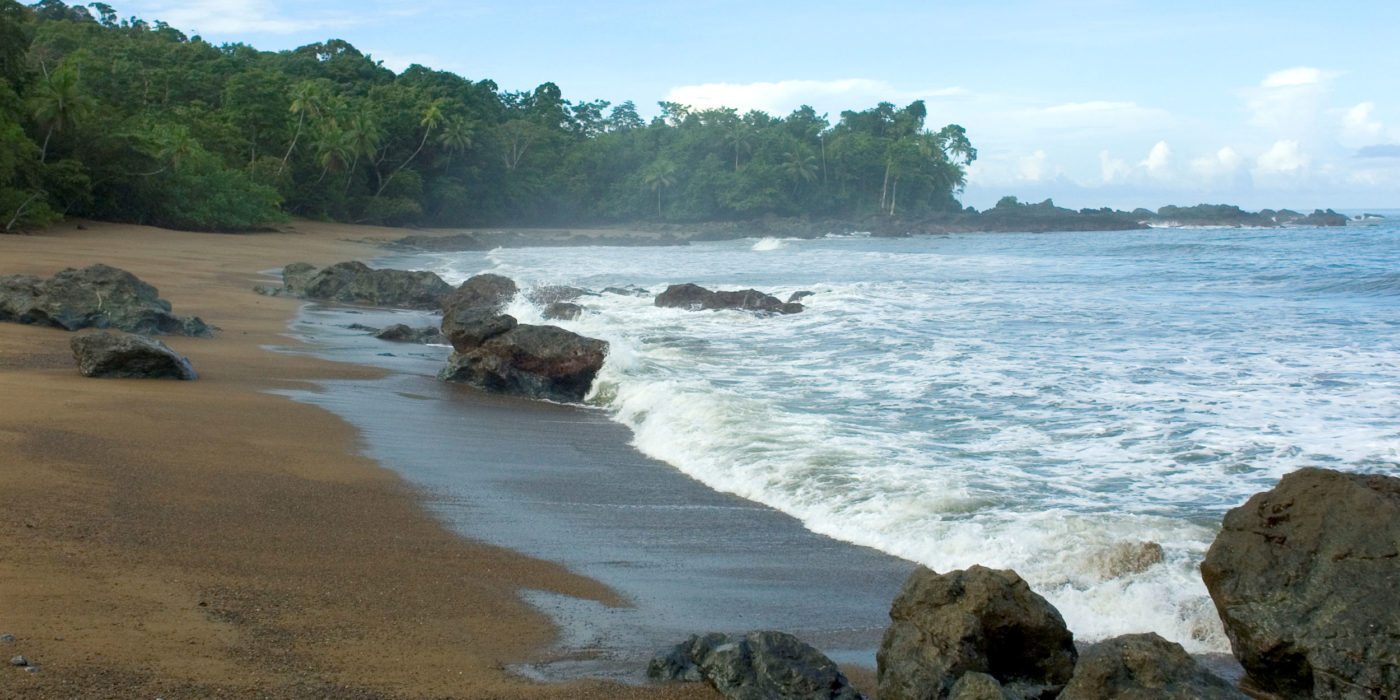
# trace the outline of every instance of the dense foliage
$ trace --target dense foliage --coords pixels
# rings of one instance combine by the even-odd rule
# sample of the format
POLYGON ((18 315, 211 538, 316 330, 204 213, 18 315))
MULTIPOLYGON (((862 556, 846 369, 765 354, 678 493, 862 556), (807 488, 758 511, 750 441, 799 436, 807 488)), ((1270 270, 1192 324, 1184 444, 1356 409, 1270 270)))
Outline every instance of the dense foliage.
POLYGON ((843 112, 834 124, 805 106, 785 117, 662 103, 660 116, 645 122, 632 102, 567 101, 551 82, 527 92, 501 91, 491 80, 476 81, 414 65, 398 76, 345 42, 334 40, 274 54, 239 44, 215 46, 159 22, 119 18, 105 3, 74 7, 52 0, 25 7, 12 0, 0 0, 0 230, 37 225, 66 214, 200 230, 243 230, 278 221, 284 213, 352 222, 437 225, 580 222, 741 220, 771 215, 837 217, 915 215, 959 209, 955 197, 976 154, 961 126, 926 129, 924 103, 843 112))

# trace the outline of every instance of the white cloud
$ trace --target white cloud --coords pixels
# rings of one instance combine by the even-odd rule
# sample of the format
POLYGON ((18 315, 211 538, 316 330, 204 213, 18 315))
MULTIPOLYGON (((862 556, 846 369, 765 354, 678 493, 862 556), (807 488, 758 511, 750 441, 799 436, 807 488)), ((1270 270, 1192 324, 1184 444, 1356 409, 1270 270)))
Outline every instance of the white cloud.
POLYGON ((678 86, 671 89, 665 99, 699 109, 730 107, 741 111, 760 110, 772 113, 786 113, 806 103, 820 109, 834 104, 835 111, 883 101, 907 102, 919 99, 960 96, 967 93, 962 88, 953 87, 915 91, 900 90, 885 81, 857 78, 831 80, 789 80, 747 83, 711 83, 678 86))
POLYGON ((1048 156, 1044 150, 1036 150, 1032 155, 1022 158, 1019 164, 1019 174, 1021 179, 1031 181, 1041 181, 1048 173, 1048 156))
POLYGON ((1355 105, 1343 113, 1340 139, 1344 145, 1355 148, 1373 144, 1382 139, 1385 132, 1384 125, 1374 117, 1375 103, 1367 101, 1355 105))
POLYGON ((1149 152, 1148 156, 1140 163, 1151 177, 1164 178, 1170 174, 1172 155, 1171 147, 1164 141, 1158 141, 1149 152))
POLYGON ((1123 160, 1112 157, 1108 150, 1102 150, 1099 155, 1102 183, 1107 184, 1113 184, 1127 180, 1133 169, 1123 160))
POLYGON ((1267 175, 1288 175, 1300 173, 1308 167, 1310 160, 1308 156, 1302 151, 1298 142, 1293 140, 1282 140, 1273 144, 1271 148, 1259 156, 1256 161, 1256 172, 1267 175))
POLYGON ((1242 164, 1243 158, 1236 150, 1229 146, 1221 147, 1214 155, 1200 157, 1192 160, 1191 167, 1194 174, 1207 179, 1213 179, 1233 176, 1242 164))
POLYGON ((1319 119, 1331 79, 1334 75, 1316 68, 1296 67, 1272 73, 1265 77, 1258 87, 1246 90, 1247 102, 1250 113, 1250 124, 1264 130, 1271 138, 1310 141, 1320 138, 1319 119))
POLYGON ((138 3, 139 14, 149 18, 162 20, 177 28, 190 33, 231 34, 252 33, 290 34, 326 28, 351 26, 358 23, 357 16, 345 11, 314 13, 294 16, 284 13, 283 9, 292 3, 277 3, 270 0, 186 0, 178 3, 166 0, 138 3))
POLYGON ((1322 70, 1310 67, 1296 67, 1271 73, 1262 81, 1261 86, 1265 88, 1279 88, 1294 87, 1319 84, 1326 78, 1322 70))

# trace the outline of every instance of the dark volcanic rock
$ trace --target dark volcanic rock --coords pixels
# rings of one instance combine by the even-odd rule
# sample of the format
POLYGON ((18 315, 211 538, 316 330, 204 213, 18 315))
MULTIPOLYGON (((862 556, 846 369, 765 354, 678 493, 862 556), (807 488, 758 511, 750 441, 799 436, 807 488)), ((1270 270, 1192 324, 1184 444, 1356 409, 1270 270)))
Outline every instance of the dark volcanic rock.
POLYGON ((815 295, 816 292, 804 290, 792 293, 787 300, 788 303, 796 303, 808 297, 815 295))
POLYGON ((518 292, 518 288, 514 281, 504 276, 487 273, 469 278, 442 300, 442 308, 446 311, 458 308, 486 308, 497 312, 510 302, 518 292))
POLYGON ((395 324, 375 333, 375 337, 382 340, 397 342, 424 344, 439 342, 443 340, 442 335, 438 328, 430 326, 418 328, 414 328, 404 324, 395 324))
POLYGON ((644 288, 630 286, 626 287, 607 287, 602 290, 603 293, 610 294, 614 294, 624 296, 650 296, 650 292, 644 288))
POLYGON ((497 313, 494 309, 477 307, 458 307, 450 309, 445 313, 441 328, 443 334, 458 352, 466 352, 478 347, 488 339, 502 334, 516 327, 517 321, 514 317, 497 313))
POLYGON ((1116 698, 1157 698, 1165 700, 1243 700, 1247 697, 1226 681, 1211 674, 1199 666, 1180 645, 1166 640, 1153 633, 1120 636, 1090 646, 1079 657, 1073 676, 1058 700, 1104 700, 1116 698))
POLYGON ((170 302, 160 298, 156 289, 127 272, 101 263, 82 269, 65 269, 47 280, 27 275, 0 276, 0 320, 60 328, 71 331, 87 328, 113 328, 135 333, 198 336, 212 336, 213 329, 198 318, 172 315, 170 302))
POLYGON ((82 376, 99 378, 165 378, 185 380, 194 380, 197 376, 188 360, 159 341, 144 336, 106 332, 78 335, 71 340, 70 345, 82 376))
POLYGON ((572 302, 584 296, 598 296, 594 293, 583 289, 566 286, 545 286, 532 289, 526 296, 533 304, 544 306, 558 302, 572 302))
POLYGON ((695 310, 707 309, 711 310, 734 309, 783 314, 800 313, 804 307, 797 303, 785 303, 775 297, 755 290, 725 291, 715 292, 694 284, 688 283, 670 286, 655 298, 654 303, 657 307, 680 308, 695 310))
POLYGON ((1400 698, 1400 525, 1400 479, 1391 476, 1352 474, 1310 467, 1287 475, 1274 487, 1225 514, 1223 527, 1201 565, 1202 576, 1226 628, 1234 652, 1256 686, 1284 697, 1347 698, 1400 698))
POLYGON ((515 319, 501 315, 513 327, 502 333, 491 335, 474 347, 464 342, 466 334, 460 331, 449 336, 456 350, 439 376, 442 380, 466 383, 489 391, 564 402, 582 402, 606 356, 608 344, 604 341, 589 338, 552 326, 514 325, 515 319))
POLYGON ((420 309, 437 309, 452 291, 451 287, 434 273, 425 271, 414 272, 388 269, 372 269, 360 262, 353 261, 336 264, 318 271, 300 287, 300 293, 311 299, 378 306, 420 309))
POLYGON ((320 270, 311 264, 303 262, 297 262, 285 266, 282 272, 284 288, 286 292, 294 294, 302 294, 307 284, 316 274, 320 270))
POLYGON ((789 634, 771 631, 757 631, 739 637, 721 634, 698 635, 654 658, 648 666, 648 677, 662 681, 706 681, 725 698, 731 700, 766 700, 779 698, 797 700, 856 700, 862 697, 848 682, 835 663, 815 649, 789 634))
POLYGON ((1034 591, 1014 572, 976 567, 941 575, 921 566, 912 574, 890 608, 891 626, 887 629, 877 657, 880 698, 887 700, 946 698, 957 680, 969 672, 986 673, 999 681, 1012 696, 1038 697, 1055 692, 1070 680, 1077 656, 1072 637, 1058 611, 1034 591))
POLYGON ((583 307, 577 304, 562 302, 554 302, 545 307, 542 314, 545 319, 556 320, 573 320, 579 318, 583 312, 583 307))

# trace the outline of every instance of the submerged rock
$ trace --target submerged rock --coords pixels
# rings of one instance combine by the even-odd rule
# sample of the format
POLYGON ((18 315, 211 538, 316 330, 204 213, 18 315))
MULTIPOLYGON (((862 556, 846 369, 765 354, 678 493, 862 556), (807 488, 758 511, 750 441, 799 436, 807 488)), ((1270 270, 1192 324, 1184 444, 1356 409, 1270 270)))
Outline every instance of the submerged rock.
POLYGON ((1164 560, 1165 552, 1159 543, 1147 541, 1125 541, 1117 543, 1094 558, 1093 563, 1099 574, 1106 579, 1117 578, 1142 572, 1164 560))
POLYGON ((0 276, 0 321, 54 327, 74 331, 85 328, 109 328, 150 335, 161 334, 195 336, 211 336, 214 330, 198 318, 172 315, 170 303, 159 297, 158 290, 126 271, 100 264, 81 269, 66 269, 47 279, 25 275, 0 276))
POLYGON ((656 307, 671 308, 681 308, 693 310, 713 310, 732 309, 783 314, 799 313, 805 309, 802 305, 794 302, 785 303, 775 297, 752 289, 735 291, 724 291, 716 292, 691 283, 670 286, 655 298, 654 303, 656 307))
POLYGON ((1226 681, 1206 671, 1179 645, 1152 633, 1119 636, 1090 646, 1080 655, 1071 680, 1059 696, 1059 700, 1104 700, 1118 698, 1158 698, 1166 700, 1243 700, 1247 697, 1226 681))
POLYGON ((86 377, 103 378, 140 378, 192 380, 198 378, 188 360, 161 342, 144 336, 106 332, 78 335, 71 340, 70 345, 81 374, 86 377))
POLYGON ((801 300, 815 295, 813 291, 802 290, 802 291, 793 292, 786 301, 789 303, 795 303, 801 301, 801 300))
POLYGON ((574 320, 580 317, 583 312, 583 307, 577 304, 565 302, 554 302, 545 307, 541 314, 545 319, 554 320, 574 320))
POLYGON ((728 700, 765 700, 777 698, 796 700, 856 700, 862 697, 849 683, 833 661, 790 634, 772 631, 755 631, 742 636, 715 634, 695 636, 652 659, 648 667, 648 677, 660 681, 706 681, 728 700))
POLYGON ((606 357, 608 342, 585 337, 554 326, 517 325, 511 316, 498 316, 498 325, 490 326, 490 321, 484 320, 480 326, 449 335, 456 350, 439 376, 443 380, 470 384, 488 391, 563 402, 582 402, 606 357), (509 329, 498 333, 481 332, 482 327, 493 331, 504 325, 509 329), (479 344, 473 346, 467 341, 481 337, 479 344))
POLYGON ((1400 697, 1400 539, 1400 478, 1373 474, 1353 474, 1308 467, 1285 476, 1273 489, 1256 495, 1224 516, 1223 527, 1201 565, 1201 573, 1230 639, 1235 655, 1258 688, 1285 697, 1343 698, 1400 697))
MULTIPOLYGON (((388 307, 419 309, 437 309, 452 291, 451 287, 434 273, 425 271, 409 271, 386 269, 372 269, 360 262, 352 261, 336 264, 317 271, 302 283, 287 284, 287 273, 284 269, 284 284, 310 299, 388 307)), ((306 271, 300 270, 292 276, 297 279, 306 271)))
POLYGON ((460 308, 482 308, 498 311, 511 301, 519 291, 514 281, 504 276, 488 273, 474 276, 465 281, 442 300, 441 305, 445 312, 460 308))
POLYGON ((394 324, 375 333, 374 338, 394 342, 398 342, 422 344, 434 343, 442 341, 443 337, 439 329, 431 326, 416 328, 411 327, 405 324, 394 324))
POLYGON ((580 288, 566 286, 545 286, 532 289, 526 297, 534 304, 544 306, 560 302, 572 302, 584 296, 598 296, 594 293, 580 288))
POLYGON ((1039 697, 1056 692, 1070 680, 1077 656, 1072 637, 1058 611, 1034 591, 1014 572, 974 566, 966 570, 939 574, 921 566, 913 572, 890 609, 891 622, 876 658, 881 700, 947 698, 955 683, 970 671, 992 675, 1012 697, 1039 697))

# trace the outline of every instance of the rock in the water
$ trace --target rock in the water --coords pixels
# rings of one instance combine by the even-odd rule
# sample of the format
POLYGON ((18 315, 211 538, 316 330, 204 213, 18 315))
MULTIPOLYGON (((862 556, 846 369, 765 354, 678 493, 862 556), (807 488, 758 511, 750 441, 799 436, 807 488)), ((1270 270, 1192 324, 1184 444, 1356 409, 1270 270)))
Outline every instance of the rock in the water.
POLYGON ((485 308, 498 312, 508 304, 518 292, 518 288, 514 281, 504 276, 487 273, 472 277, 465 281, 443 299, 441 305, 444 311, 460 308, 485 308))
POLYGON ((545 307, 541 315, 546 319, 553 320, 574 320, 580 317, 583 312, 583 307, 577 304, 565 302, 554 302, 545 307))
POLYGON ((513 316, 497 313, 495 309, 478 307, 453 307, 445 312, 441 328, 442 333, 458 352, 467 352, 478 347, 487 340, 502 334, 516 327, 517 321, 513 316))
POLYGON ((670 286, 655 298, 654 303, 657 307, 697 310, 710 310, 733 309, 784 314, 800 313, 804 307, 798 303, 785 303, 773 296, 754 290, 724 291, 716 292, 694 284, 688 283, 670 286))
POLYGON ((787 300, 788 303, 796 303, 808 297, 815 295, 815 292, 803 290, 792 293, 787 300))
POLYGON ((303 261, 286 265, 282 270, 283 283, 285 291, 292 294, 303 294, 307 283, 320 271, 314 266, 303 261))
POLYGON ((1285 476, 1273 489, 1256 495, 1224 516, 1223 527, 1201 564, 1203 578, 1227 631, 1234 652, 1256 686, 1286 698, 1400 698, 1400 541, 1400 478, 1373 474, 1353 474, 1308 467, 1285 476))
POLYGON ((0 321, 55 327, 71 331, 87 328, 112 328, 135 333, 204 336, 212 335, 213 329, 198 318, 172 315, 170 302, 160 298, 156 289, 128 272, 102 264, 80 269, 65 269, 47 280, 27 275, 0 276, 0 321))
POLYGON ((411 327, 405 324, 394 324, 379 331, 373 336, 379 339, 394 342, 425 344, 439 342, 443 339, 439 328, 430 326, 417 328, 411 327))
POLYGON ((707 681, 727 700, 766 700, 779 698, 795 700, 856 700, 862 697, 849 683, 834 662, 818 651, 789 634, 771 631, 757 631, 741 636, 714 634, 693 637, 674 648, 655 657, 648 666, 648 677, 662 681, 707 681))
POLYGON ((82 376, 99 378, 165 378, 185 380, 196 380, 197 376, 188 360, 161 342, 144 336, 106 332, 78 335, 72 339, 70 345, 82 376))
POLYGON ((1164 551, 1159 543, 1147 541, 1126 541, 1117 543, 1094 558, 1093 562, 1102 577, 1106 579, 1117 578, 1144 571, 1164 560, 1164 551))
POLYGON ((626 287, 607 287, 602 290, 603 293, 625 296, 650 296, 650 292, 643 288, 632 286, 626 287))
POLYGON ((532 289, 526 297, 536 305, 546 306, 558 302, 572 302, 584 296, 598 296, 592 292, 580 288, 565 286, 545 286, 532 289))
POLYGON ((489 391, 564 402, 582 402, 605 359, 609 345, 604 341, 589 338, 552 326, 514 325, 515 319, 508 316, 498 316, 512 326, 504 332, 491 335, 473 347, 469 342, 481 334, 459 331, 448 334, 456 350, 440 375, 441 379, 469 384, 489 391))
POLYGON ((1070 680, 1077 656, 1072 635, 1057 610, 1032 590, 1015 572, 974 567, 941 575, 921 566, 911 575, 889 611, 892 622, 877 653, 879 696, 884 700, 946 698, 957 680, 969 672, 985 673, 997 679, 1012 696, 1037 697, 1055 692, 1070 680))
POLYGON ((1244 700, 1246 696, 1226 681, 1201 668, 1180 645, 1152 633, 1119 636, 1090 646, 1079 657, 1072 677, 1058 700, 1093 700, 1158 698, 1162 700, 1244 700))
POLYGON ((1008 696, 998 681, 993 677, 987 674, 973 671, 964 673, 952 687, 949 696, 949 700, 1007 700, 1008 696))
POLYGON ((353 261, 336 264, 317 271, 299 290, 307 298, 345 303, 417 309, 438 309, 445 297, 452 292, 452 288, 434 273, 426 271, 409 271, 386 269, 372 269, 360 262, 353 261))

